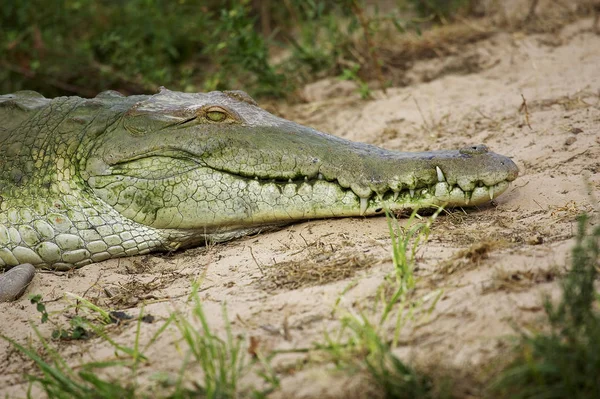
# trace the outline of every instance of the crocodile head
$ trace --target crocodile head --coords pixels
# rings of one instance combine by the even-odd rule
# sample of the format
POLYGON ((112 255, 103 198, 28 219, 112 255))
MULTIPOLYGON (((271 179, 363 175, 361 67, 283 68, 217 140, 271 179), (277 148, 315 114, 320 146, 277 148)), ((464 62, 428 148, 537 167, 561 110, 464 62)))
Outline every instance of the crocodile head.
POLYGON ((82 175, 96 195, 128 218, 142 224, 161 229, 198 229, 210 233, 283 223, 304 219, 378 214, 385 209, 419 208, 440 206, 469 206, 481 204, 501 194, 517 176, 518 168, 509 158, 490 152, 483 144, 458 150, 409 153, 391 151, 365 144, 351 142, 275 116, 262 109, 244 92, 179 93, 161 89, 160 93, 149 97, 141 97, 123 113, 121 117, 96 139, 88 154, 82 158, 82 175))

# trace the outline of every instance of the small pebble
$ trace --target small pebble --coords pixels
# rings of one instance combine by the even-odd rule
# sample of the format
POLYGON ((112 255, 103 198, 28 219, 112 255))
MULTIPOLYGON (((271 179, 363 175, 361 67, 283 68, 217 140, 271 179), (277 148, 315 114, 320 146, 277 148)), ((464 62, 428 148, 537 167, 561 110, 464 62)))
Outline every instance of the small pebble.
POLYGON ((575 136, 570 136, 572 137, 568 137, 565 142, 565 145, 569 146, 571 145, 577 140, 575 136))
POLYGON ((574 127, 570 129, 570 132, 573 134, 578 134, 583 132, 584 131, 580 128, 574 127))
POLYGON ((16 300, 23 294, 34 276, 35 272, 35 267, 30 264, 22 264, 12 268, 0 276, 0 302, 7 302, 16 300))

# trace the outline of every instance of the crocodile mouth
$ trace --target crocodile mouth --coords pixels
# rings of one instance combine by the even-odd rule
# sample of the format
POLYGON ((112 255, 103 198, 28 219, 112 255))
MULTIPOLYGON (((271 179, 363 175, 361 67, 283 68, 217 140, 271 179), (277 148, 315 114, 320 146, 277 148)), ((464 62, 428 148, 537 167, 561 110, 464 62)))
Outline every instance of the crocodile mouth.
POLYGON ((480 181, 475 182, 472 190, 464 190, 457 184, 452 185, 441 179, 431 184, 422 183, 418 182, 414 188, 390 189, 382 193, 372 192, 366 196, 357 194, 349 187, 345 187, 336 180, 325 179, 320 173, 315 177, 306 176, 300 179, 294 179, 282 180, 234 175, 226 171, 218 171, 218 172, 263 185, 275 185, 282 193, 287 185, 295 185, 297 192, 308 191, 307 189, 323 184, 328 185, 333 185, 345 192, 354 194, 360 200, 360 215, 365 215, 370 208, 374 209, 375 213, 380 212, 385 204, 410 204, 417 207, 421 203, 425 205, 432 204, 433 199, 438 205, 455 206, 475 206, 492 200, 507 190, 512 181, 504 180, 492 185, 487 185, 480 181))
POLYGON ((475 206, 492 200, 509 188, 511 179, 507 179, 487 185, 482 179, 452 184, 447 181, 441 167, 436 166, 434 175, 438 181, 426 181, 414 179, 411 184, 391 183, 383 190, 366 192, 353 189, 352 184, 340 181, 336 178, 327 178, 320 173, 305 176, 289 171, 284 173, 295 177, 285 178, 278 176, 257 175, 249 173, 234 173, 207 165, 200 156, 177 149, 165 149, 146 152, 116 163, 110 166, 110 175, 96 176, 91 183, 96 188, 102 188, 117 180, 131 179, 151 181, 178 182, 193 178, 193 174, 197 172, 215 174, 221 174, 242 182, 246 185, 257 184, 278 190, 282 194, 287 190, 292 190, 298 193, 312 192, 315 187, 321 188, 325 185, 333 186, 347 194, 353 193, 358 198, 360 215, 379 212, 384 204, 405 204, 412 207, 437 205, 456 206, 475 206))

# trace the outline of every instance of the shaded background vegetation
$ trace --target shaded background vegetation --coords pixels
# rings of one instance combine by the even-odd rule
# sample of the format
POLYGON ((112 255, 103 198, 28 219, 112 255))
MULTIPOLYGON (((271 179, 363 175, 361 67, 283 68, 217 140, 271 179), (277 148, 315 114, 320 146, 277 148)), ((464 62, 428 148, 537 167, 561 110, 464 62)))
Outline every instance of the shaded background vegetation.
POLYGON ((0 43, 2 55, 0 59, 0 91, 4 93, 27 89, 39 91, 48 97, 63 95, 93 96, 100 91, 108 89, 118 90, 126 94, 154 92, 161 84, 174 90, 191 91, 242 88, 256 96, 282 97, 301 84, 321 76, 343 75, 348 78, 383 80, 381 60, 377 58, 377 48, 389 31, 384 31, 384 26, 392 27, 392 35, 408 31, 418 32, 423 26, 446 21, 458 12, 469 12, 473 0, 339 0, 335 1, 313 0, 228 0, 132 0, 123 2, 87 0, 26 0, 4 2, 0 8, 0 43))

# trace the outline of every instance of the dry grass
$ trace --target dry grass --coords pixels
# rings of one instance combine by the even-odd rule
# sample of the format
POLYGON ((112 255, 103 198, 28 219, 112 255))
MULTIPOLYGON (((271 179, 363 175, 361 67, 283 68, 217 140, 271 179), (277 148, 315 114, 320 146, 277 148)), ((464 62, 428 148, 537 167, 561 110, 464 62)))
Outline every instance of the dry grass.
POLYGON ((325 252, 308 259, 280 262, 268 267, 264 269, 265 275, 261 281, 262 288, 267 290, 276 289, 294 290, 302 287, 322 285, 350 278, 354 276, 358 271, 368 269, 382 261, 373 256, 355 252, 325 252))
POLYGON ((154 301, 159 301, 168 299, 169 295, 157 295, 156 291, 167 288, 177 279, 186 277, 179 273, 173 272, 166 272, 158 277, 155 277, 147 281, 133 276, 129 276, 126 282, 110 285, 102 288, 108 299, 110 306, 118 308, 135 307, 141 302, 154 301))
POLYGON ((382 60, 388 69, 400 66, 417 59, 424 59, 438 57, 451 54, 456 54, 462 46, 482 40, 494 33, 494 28, 485 23, 460 23, 449 25, 444 25, 438 26, 424 32, 420 35, 416 33, 408 33, 401 35, 392 35, 393 40, 388 40, 382 43, 381 54, 382 60))
POLYGON ((482 294, 485 294, 498 291, 515 292, 521 292, 529 290, 533 286, 554 281, 561 273, 558 267, 552 267, 548 269, 522 270, 510 271, 503 269, 495 269, 492 279, 482 290, 482 294))
POLYGON ((488 259, 490 252, 509 246, 507 242, 503 240, 484 240, 473 244, 469 248, 461 250, 448 259, 440 262, 436 268, 436 271, 442 275, 446 276, 460 271, 469 270, 479 265, 484 260, 488 259))

